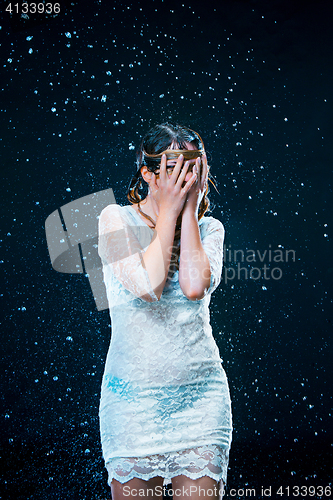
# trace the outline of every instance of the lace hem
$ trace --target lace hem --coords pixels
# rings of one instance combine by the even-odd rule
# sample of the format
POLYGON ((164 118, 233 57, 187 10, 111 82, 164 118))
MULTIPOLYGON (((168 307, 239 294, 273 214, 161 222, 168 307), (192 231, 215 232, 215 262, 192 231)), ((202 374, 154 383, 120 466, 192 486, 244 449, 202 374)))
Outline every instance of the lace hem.
POLYGON ((220 447, 216 445, 206 445, 193 449, 144 457, 132 458, 115 458, 106 463, 106 467, 108 471, 108 482, 110 486, 113 478, 123 484, 134 478, 138 478, 148 480, 157 476, 163 477, 165 485, 170 483, 172 478, 181 475, 187 476, 191 479, 197 479, 206 476, 210 477, 216 481, 222 481, 226 485, 228 461, 229 461, 229 450, 220 447))

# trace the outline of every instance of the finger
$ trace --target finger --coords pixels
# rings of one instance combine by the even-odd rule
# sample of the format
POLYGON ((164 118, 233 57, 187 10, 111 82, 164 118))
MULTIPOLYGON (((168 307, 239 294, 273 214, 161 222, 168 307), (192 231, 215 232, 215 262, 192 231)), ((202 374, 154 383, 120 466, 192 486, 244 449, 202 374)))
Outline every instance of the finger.
POLYGON ((205 153, 202 157, 202 168, 201 185, 201 189, 205 189, 205 186, 207 182, 208 172, 207 157, 205 153))
POLYGON ((199 156, 196 160, 195 166, 197 174, 198 179, 198 183, 199 187, 201 186, 201 182, 202 174, 201 170, 202 166, 201 159, 199 156))
POLYGON ((189 161, 186 161, 183 168, 182 169, 177 179, 176 185, 182 185, 184 181, 187 174, 190 163, 189 161))
POLYGON ((190 178, 186 183, 182 190, 184 194, 187 194, 188 192, 196 181, 197 179, 197 174, 194 172, 193 172, 191 177, 190 178))
POLYGON ((178 158, 175 166, 173 170, 172 174, 170 178, 176 183, 177 179, 178 179, 179 173, 183 164, 184 157, 182 153, 178 158))
POLYGON ((161 159, 160 170, 160 176, 161 182, 165 182, 167 178, 167 169, 166 167, 167 163, 167 159, 165 154, 163 154, 161 159))

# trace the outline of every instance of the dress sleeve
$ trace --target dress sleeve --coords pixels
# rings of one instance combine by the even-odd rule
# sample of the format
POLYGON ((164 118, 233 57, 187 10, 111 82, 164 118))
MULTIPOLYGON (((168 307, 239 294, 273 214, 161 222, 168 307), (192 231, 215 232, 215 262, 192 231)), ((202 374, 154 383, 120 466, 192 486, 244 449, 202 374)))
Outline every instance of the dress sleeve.
POLYGON ((111 266, 113 274, 120 283, 130 292, 135 296, 149 302, 158 301, 157 297, 152 289, 148 274, 143 263, 142 254, 145 250, 145 246, 148 246, 151 238, 147 238, 147 232, 150 228, 131 226, 122 213, 122 209, 119 205, 113 204, 105 208, 102 212, 99 218, 99 231, 98 252, 104 266, 111 266), (141 234, 140 238, 140 229, 142 229, 141 234))
POLYGON ((211 279, 210 286, 206 293, 212 293, 216 289, 220 282, 221 278, 223 263, 223 251, 224 237, 225 233, 223 224, 218 220, 212 217, 207 218, 207 223, 204 224, 202 232, 202 245, 210 263, 211 275, 211 279))

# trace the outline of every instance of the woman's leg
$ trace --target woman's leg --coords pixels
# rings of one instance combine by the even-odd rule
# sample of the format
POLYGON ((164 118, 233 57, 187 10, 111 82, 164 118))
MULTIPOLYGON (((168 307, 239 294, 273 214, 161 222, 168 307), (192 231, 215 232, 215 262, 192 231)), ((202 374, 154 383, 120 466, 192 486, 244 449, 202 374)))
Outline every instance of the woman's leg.
POLYGON ((218 500, 222 498, 223 494, 223 482, 219 482, 207 476, 194 480, 182 475, 172 478, 173 499, 176 500, 208 500, 218 500))
POLYGON ((138 498, 153 500, 159 500, 163 499, 163 477, 155 477, 147 481, 138 478, 134 478, 123 484, 115 480, 112 480, 111 485, 112 500, 130 500, 133 498, 138 498))

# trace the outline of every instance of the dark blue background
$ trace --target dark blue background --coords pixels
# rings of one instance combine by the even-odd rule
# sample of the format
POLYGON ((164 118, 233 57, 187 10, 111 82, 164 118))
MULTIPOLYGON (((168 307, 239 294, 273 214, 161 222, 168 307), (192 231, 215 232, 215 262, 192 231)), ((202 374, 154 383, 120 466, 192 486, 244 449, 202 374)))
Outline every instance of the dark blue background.
MULTIPOLYGON (((46 217, 62 205, 96 191, 112 187, 118 203, 126 204, 126 189, 134 168, 135 150, 143 133, 153 124, 169 120, 198 130, 204 140, 219 192, 212 191, 213 215, 225 224, 227 248, 244 250, 295 249, 296 260, 278 264, 283 274, 280 280, 245 279, 245 273, 227 282, 225 273, 212 301, 212 325, 230 383, 235 428, 230 460, 229 488, 256 488, 256 498, 261 498, 260 487, 273 487, 272 498, 288 498, 274 493, 279 486, 331 484, 332 431, 332 242, 332 5, 330 1, 261 0, 116 2, 94 1, 86 2, 62 2, 60 15, 46 19, 42 13, 23 20, 19 14, 9 15, 2 4, 0 97, 1 101, 2 239, 3 306, 1 340, 4 374, 1 400, 2 498, 7 499, 110 499, 99 442, 98 407, 101 378, 110 335, 108 312, 96 310, 87 277, 57 273, 50 265, 44 229, 46 217)), ((240 263, 250 269, 262 266, 258 263, 240 263)), ((238 263, 233 260, 224 265, 236 269, 238 263)))

